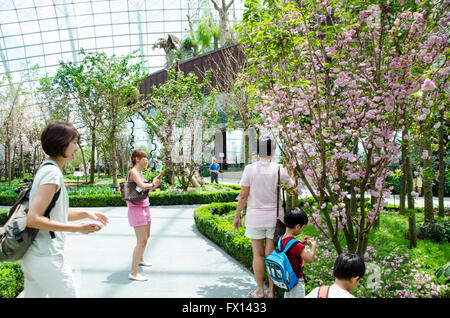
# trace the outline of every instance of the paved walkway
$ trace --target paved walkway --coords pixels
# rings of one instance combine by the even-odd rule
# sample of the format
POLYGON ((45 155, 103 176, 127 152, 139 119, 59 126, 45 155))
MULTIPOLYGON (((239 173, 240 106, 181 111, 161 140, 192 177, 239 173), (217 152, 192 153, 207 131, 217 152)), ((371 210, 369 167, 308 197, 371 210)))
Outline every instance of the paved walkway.
POLYGON ((132 253, 136 242, 134 231, 128 224, 127 207, 87 208, 105 213, 110 218, 110 224, 98 232, 88 235, 68 233, 66 241, 66 257, 73 270, 75 281, 79 288, 81 297, 87 298, 231 298, 247 297, 249 292, 256 287, 253 274, 198 231, 193 221, 193 211, 201 205, 191 205, 187 206, 151 206, 152 222, 150 239, 146 250, 145 259, 153 263, 153 267, 141 267, 139 272, 149 277, 149 281, 141 282, 129 280, 128 275, 130 270, 132 253))

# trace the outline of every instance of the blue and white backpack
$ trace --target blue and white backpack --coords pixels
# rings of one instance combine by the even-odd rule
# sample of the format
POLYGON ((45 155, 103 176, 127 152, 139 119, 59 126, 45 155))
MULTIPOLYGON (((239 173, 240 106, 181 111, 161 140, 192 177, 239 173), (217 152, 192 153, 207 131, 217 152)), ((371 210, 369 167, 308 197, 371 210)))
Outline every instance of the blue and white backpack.
POLYGON ((265 266, 267 270, 268 274, 273 281, 274 285, 285 291, 290 291, 298 282, 298 278, 291 265, 286 253, 298 240, 293 238, 290 240, 288 242, 283 250, 281 250, 281 236, 278 242, 277 247, 265 260, 265 266))

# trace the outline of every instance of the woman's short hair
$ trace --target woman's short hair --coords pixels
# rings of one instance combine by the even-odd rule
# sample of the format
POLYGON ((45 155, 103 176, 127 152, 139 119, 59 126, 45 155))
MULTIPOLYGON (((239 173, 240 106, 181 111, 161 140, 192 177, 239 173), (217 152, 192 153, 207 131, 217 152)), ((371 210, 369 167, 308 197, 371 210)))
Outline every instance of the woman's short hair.
POLYGON ((259 151, 258 153, 260 157, 271 157, 275 155, 276 145, 275 141, 269 137, 266 137, 259 139, 259 151))
POLYGON ((308 219, 307 215, 303 210, 298 207, 297 207, 287 211, 284 217, 284 222, 287 228, 294 228, 298 223, 301 227, 302 226, 308 223, 308 219))
POLYGON ((354 253, 342 253, 336 258, 333 269, 333 274, 335 278, 348 280, 353 277, 363 277, 365 270, 365 264, 362 258, 358 255, 354 253))
POLYGON ((79 142, 80 135, 77 129, 70 122, 56 121, 56 120, 49 123, 44 129, 41 135, 41 144, 44 151, 48 156, 53 157, 65 157, 65 151, 72 140, 77 139, 79 142))

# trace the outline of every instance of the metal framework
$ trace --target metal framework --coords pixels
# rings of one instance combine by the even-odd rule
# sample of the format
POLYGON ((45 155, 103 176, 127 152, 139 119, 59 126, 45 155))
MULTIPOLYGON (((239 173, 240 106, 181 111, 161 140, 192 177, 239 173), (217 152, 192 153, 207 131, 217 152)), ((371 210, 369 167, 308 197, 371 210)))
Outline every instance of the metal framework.
MULTIPOLYGON (((88 51, 102 51, 108 54, 125 55, 138 49, 150 73, 159 70, 165 65, 165 55, 162 49, 151 49, 158 38, 165 38, 170 33, 182 39, 188 26, 187 15, 196 16, 202 9, 210 7, 210 1, 206 0, 0 0, 0 75, 10 73, 13 81, 17 82, 34 66, 38 65, 37 70, 39 75, 52 75, 59 65, 59 61, 78 61, 77 53, 82 48, 88 51)), ((235 0, 234 9, 230 15, 230 20, 239 19, 243 11, 243 1, 235 0)))

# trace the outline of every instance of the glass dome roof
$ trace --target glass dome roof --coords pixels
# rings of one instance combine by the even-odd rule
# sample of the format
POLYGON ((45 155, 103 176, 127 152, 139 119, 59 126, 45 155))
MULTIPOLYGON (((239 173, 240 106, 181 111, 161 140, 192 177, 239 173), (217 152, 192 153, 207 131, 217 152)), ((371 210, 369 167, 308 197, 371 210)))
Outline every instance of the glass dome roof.
MULTIPOLYGON (((150 73, 165 67, 165 52, 161 49, 152 49, 153 44, 160 38, 167 38, 168 33, 183 38, 189 26, 187 17, 188 13, 193 18, 198 17, 203 9, 212 7, 211 1, 203 0, 40 0, 0 0, 0 76, 6 73, 10 73, 14 82, 23 81, 23 76, 33 67, 37 67, 38 76, 53 75, 58 66, 59 61, 77 61, 79 52, 82 48, 87 51, 101 51, 111 55, 126 55, 136 50, 144 57, 145 65, 150 73)), ((229 12, 229 19, 232 23, 241 17, 243 10, 243 1, 235 0, 229 12)), ((213 8, 213 15, 218 15, 213 8)))

